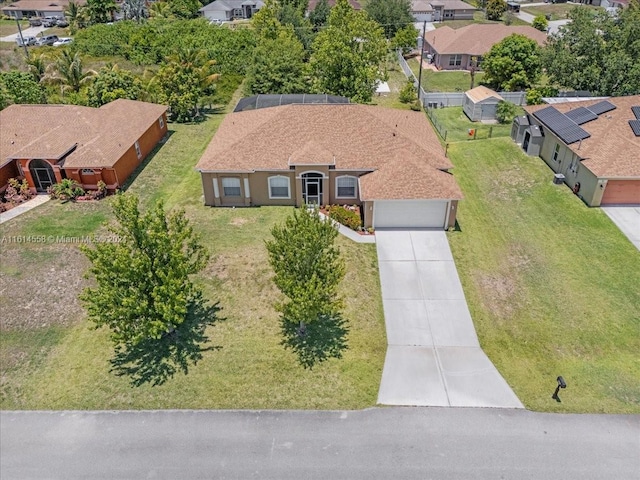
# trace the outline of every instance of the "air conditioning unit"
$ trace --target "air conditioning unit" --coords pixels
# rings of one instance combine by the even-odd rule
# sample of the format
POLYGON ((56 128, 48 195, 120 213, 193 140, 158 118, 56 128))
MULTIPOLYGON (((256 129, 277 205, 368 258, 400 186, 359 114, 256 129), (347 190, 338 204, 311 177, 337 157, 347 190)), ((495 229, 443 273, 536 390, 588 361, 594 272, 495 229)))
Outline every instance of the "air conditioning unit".
POLYGON ((553 183, 559 185, 563 184, 565 180, 565 175, 560 173, 555 173, 554 176, 553 183))

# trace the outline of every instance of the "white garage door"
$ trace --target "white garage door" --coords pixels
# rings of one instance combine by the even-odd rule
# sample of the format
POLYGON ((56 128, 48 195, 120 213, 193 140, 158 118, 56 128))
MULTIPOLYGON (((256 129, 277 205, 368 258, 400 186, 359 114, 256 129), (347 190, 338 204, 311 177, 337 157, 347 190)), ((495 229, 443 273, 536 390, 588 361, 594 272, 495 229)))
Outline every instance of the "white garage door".
POLYGON ((444 228, 448 204, 448 201, 426 200, 391 200, 387 201, 374 201, 374 213, 373 224, 374 228, 412 227, 415 228, 444 228))

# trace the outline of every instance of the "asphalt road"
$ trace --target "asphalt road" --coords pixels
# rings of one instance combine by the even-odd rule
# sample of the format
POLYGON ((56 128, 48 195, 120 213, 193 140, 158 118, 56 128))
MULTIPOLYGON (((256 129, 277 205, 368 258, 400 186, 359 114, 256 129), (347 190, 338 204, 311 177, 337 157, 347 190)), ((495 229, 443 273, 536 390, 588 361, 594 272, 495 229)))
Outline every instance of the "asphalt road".
POLYGON ((1 480, 20 479, 251 479, 460 479, 640 479, 640 416, 580 415, 542 414, 513 409, 413 408, 377 408, 361 411, 338 412, 298 411, 164 411, 142 412, 0 412, 0 476, 1 480))

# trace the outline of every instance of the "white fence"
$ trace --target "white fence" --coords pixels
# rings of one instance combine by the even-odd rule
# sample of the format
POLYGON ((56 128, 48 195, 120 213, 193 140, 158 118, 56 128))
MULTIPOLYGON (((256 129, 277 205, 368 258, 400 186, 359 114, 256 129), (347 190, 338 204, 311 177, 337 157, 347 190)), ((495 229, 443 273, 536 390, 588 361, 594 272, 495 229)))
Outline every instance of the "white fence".
MULTIPOLYGON (((425 92, 423 88, 420 88, 420 98, 424 107, 438 108, 439 107, 462 106, 464 99, 464 92, 435 92, 429 93, 425 92)), ((526 92, 498 92, 504 100, 519 105, 526 105, 526 92)), ((401 51, 398 50, 397 55, 399 63, 403 71, 409 80, 412 80, 417 89, 418 85, 418 80, 404 58, 401 51)))

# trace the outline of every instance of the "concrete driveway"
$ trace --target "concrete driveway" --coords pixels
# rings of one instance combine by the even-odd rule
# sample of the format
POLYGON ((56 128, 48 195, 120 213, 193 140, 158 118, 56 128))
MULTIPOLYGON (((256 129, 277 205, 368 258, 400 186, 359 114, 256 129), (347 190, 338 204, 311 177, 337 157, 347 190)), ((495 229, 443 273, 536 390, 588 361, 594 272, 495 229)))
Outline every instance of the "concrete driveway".
POLYGON ((640 251, 640 205, 632 205, 630 206, 603 206, 601 208, 627 237, 640 251))
POLYGON ((391 405, 491 407, 523 408, 521 403, 480 347, 445 233, 441 230, 376 230, 376 237, 388 346, 377 403, 391 405))

